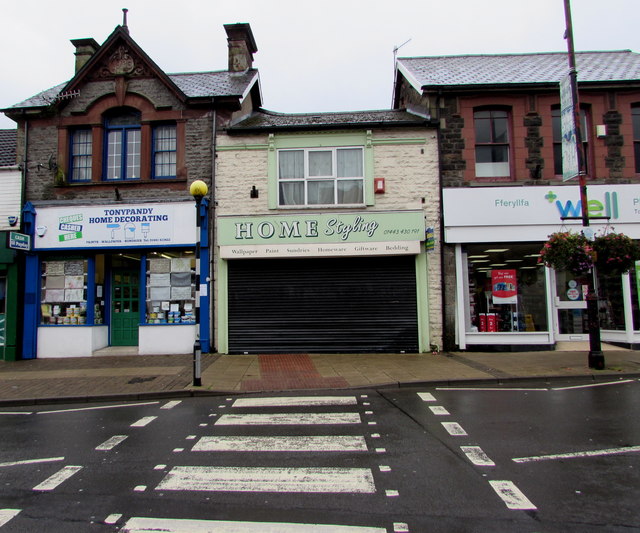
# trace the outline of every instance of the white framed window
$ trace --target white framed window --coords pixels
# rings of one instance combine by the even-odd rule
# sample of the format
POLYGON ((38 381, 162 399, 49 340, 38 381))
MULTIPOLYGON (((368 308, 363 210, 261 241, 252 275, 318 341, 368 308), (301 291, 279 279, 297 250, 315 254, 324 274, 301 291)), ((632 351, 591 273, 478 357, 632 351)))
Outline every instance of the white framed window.
POLYGON ((364 149, 360 147, 340 147, 338 148, 319 148, 285 149, 278 150, 277 172, 278 178, 278 206, 325 206, 364 205, 364 149))
POLYGON ((476 177, 510 177, 509 144, 509 116, 507 111, 496 109, 474 111, 476 177))
POLYGON ((90 129, 78 129, 73 132, 71 138, 71 148, 70 181, 91 181, 92 175, 92 134, 90 129))

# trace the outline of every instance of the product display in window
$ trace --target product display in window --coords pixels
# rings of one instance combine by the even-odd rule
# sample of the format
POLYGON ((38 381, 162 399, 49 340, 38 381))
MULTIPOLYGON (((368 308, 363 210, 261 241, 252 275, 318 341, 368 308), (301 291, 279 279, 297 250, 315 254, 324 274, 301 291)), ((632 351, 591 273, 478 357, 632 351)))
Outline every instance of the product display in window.
POLYGON ((42 323, 52 325, 82 325, 86 324, 87 297, 87 260, 70 260, 68 261, 49 261, 43 262, 42 273, 42 284, 41 305, 42 323))
POLYGON ((194 324, 196 320, 194 307, 195 299, 195 259, 191 257, 177 257, 175 258, 153 258, 148 260, 147 279, 147 306, 146 323, 151 324, 194 324))

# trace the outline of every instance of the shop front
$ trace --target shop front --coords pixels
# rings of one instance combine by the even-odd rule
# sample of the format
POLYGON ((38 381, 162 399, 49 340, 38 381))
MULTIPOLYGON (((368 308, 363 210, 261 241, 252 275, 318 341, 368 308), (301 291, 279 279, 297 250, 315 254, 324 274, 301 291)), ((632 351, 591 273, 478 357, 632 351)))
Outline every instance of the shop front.
MULTIPOLYGON (((561 341, 587 341, 589 336, 586 306, 588 278, 547 268, 539 262, 540 250, 550 234, 559 231, 581 231, 581 206, 578 186, 559 185, 554 187, 508 187, 445 189, 443 195, 445 242, 455 253, 455 271, 444 275, 456 277, 444 282, 456 288, 455 308, 447 310, 454 313, 456 345, 461 349, 539 348, 550 347, 561 341)), ((599 312, 602 341, 631 346, 640 342, 640 317, 638 295, 638 269, 621 276, 598 276, 599 312)), ((593 221, 589 230, 599 234, 614 230, 635 239, 640 238, 640 185, 595 185, 588 188, 589 216, 598 218, 593 221)))
POLYGON ((217 314, 218 350, 223 353, 241 354, 258 353, 409 353, 429 350, 427 262, 424 215, 422 211, 298 214, 275 216, 220 216, 217 220, 218 267, 217 314))
POLYGON ((25 278, 26 282, 23 358, 70 357, 89 356, 101 349, 111 346, 131 347, 133 354, 174 354, 191 352, 198 336, 206 352, 209 348, 208 248, 206 216, 202 217, 201 240, 204 245, 198 270, 196 255, 196 211, 193 202, 114 204, 96 206, 82 205, 55 207, 26 205, 25 224, 32 236, 33 248, 26 256, 25 278))

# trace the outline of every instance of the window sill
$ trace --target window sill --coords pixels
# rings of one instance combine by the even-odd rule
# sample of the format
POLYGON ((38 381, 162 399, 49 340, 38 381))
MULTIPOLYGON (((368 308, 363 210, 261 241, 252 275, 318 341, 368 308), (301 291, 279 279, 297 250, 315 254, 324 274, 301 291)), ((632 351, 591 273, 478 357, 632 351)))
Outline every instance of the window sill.
POLYGON ((364 204, 342 204, 336 205, 332 204, 330 205, 279 205, 275 207, 275 209, 282 210, 304 210, 325 209, 329 209, 333 210, 338 209, 365 209, 367 206, 364 204))
POLYGON ((183 183, 187 182, 187 178, 156 178, 152 179, 141 179, 119 180, 87 181, 72 181, 62 184, 55 184, 54 188, 65 188, 88 187, 115 186, 135 187, 143 184, 147 186, 154 184, 183 183))

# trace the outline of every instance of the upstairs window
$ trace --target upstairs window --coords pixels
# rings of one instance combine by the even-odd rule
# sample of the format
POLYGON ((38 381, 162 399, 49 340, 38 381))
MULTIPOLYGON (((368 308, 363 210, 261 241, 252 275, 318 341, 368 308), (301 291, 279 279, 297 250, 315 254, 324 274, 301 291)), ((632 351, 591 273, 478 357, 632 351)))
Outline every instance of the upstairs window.
POLYGON ((162 125, 155 128, 153 132, 153 177, 158 178, 176 178, 176 125, 162 125))
POLYGON ((278 150, 278 190, 280 206, 307 206, 362 205, 364 201, 364 152, 362 147, 347 147, 343 148, 331 148, 278 150))
POLYGON ((108 115, 105 121, 105 175, 107 180, 127 180, 140 178, 141 142, 140 113, 132 109, 120 109, 108 115))
POLYGON ((640 105, 637 105, 632 108, 632 116, 633 138, 634 149, 635 159, 635 172, 640 174, 640 105))
MULTIPOLYGON (((554 107, 551 112, 552 116, 553 143, 554 159, 554 174, 560 177, 563 173, 562 168, 562 138, 561 115, 561 111, 559 107, 554 107)), ((583 170, 587 175, 589 172, 589 145, 588 140, 589 136, 588 121, 588 112, 583 108, 580 113, 580 130, 583 148, 583 170)))
POLYGON ((510 177, 509 144, 509 116, 506 110, 483 110, 474 112, 475 144, 476 177, 510 177))
POLYGON ((72 132, 71 136, 70 171, 69 181, 91 181, 92 175, 92 133, 90 129, 80 129, 72 132))

